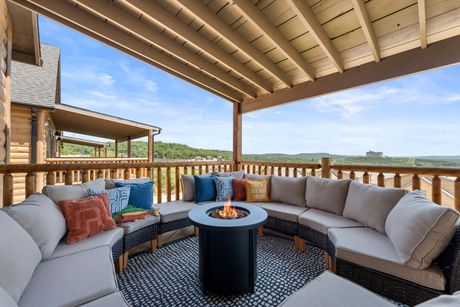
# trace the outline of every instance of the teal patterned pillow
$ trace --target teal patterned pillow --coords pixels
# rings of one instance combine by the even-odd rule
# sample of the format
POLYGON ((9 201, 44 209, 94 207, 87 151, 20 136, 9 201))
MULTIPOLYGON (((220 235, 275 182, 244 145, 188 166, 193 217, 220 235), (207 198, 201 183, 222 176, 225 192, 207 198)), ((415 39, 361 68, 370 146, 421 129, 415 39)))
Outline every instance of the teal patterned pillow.
POLYGON ((233 177, 215 177, 216 191, 216 201, 225 201, 229 198, 233 198, 233 188, 232 183, 233 177))
POLYGON ((130 194, 130 186, 121 187, 107 190, 102 190, 88 189, 89 196, 94 196, 98 195, 102 193, 106 193, 108 197, 109 202, 112 215, 115 214, 127 208, 130 194))

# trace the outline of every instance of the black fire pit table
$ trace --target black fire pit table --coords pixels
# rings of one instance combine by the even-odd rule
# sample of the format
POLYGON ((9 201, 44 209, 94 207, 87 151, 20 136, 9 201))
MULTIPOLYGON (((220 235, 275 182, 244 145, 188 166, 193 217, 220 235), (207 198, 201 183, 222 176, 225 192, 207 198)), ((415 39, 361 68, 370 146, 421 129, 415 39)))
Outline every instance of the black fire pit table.
POLYGON ((193 225, 199 227, 199 277, 203 288, 203 292, 223 295, 236 294, 247 292, 254 292, 254 286, 257 276, 257 228, 265 222, 267 218, 266 211, 256 206, 242 203, 232 203, 232 207, 241 211, 246 216, 235 219, 219 219, 209 215, 217 209, 222 210, 225 204, 219 202, 214 204, 200 205, 189 212, 189 217, 193 225))

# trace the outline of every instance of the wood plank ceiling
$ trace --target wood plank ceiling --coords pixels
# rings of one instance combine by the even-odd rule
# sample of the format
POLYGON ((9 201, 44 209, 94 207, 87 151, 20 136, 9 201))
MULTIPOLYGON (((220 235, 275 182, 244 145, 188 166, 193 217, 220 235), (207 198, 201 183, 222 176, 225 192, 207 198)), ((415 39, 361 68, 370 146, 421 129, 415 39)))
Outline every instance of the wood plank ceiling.
MULTIPOLYGON (((357 73, 357 67, 363 66, 361 74, 386 67, 392 68, 393 72, 387 75, 382 73, 382 79, 427 69, 460 61, 460 56, 454 54, 443 62, 435 62, 419 67, 407 67, 399 72, 396 63, 406 62, 401 54, 417 48, 415 55, 422 57, 426 51, 425 60, 442 53, 445 48, 434 48, 436 42, 460 35, 460 0, 224 0, 29 0, 13 0, 18 4, 42 14, 186 80, 233 102, 241 102, 243 113, 303 98, 343 89, 343 79, 357 75, 360 82, 346 82, 350 87, 365 84, 367 79, 357 73), (324 86, 325 82, 335 82, 334 86, 324 86), (393 61, 385 59, 394 57, 393 61)), ((380 81, 378 76, 368 82, 380 81)), ((413 56, 407 53, 406 58, 413 56)))

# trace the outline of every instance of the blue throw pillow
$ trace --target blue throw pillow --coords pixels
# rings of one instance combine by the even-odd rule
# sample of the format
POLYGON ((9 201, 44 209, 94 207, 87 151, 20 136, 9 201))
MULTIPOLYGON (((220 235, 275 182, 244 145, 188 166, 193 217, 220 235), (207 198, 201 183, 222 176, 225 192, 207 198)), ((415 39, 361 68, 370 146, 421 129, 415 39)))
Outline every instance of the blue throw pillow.
POLYGON ((232 183, 233 177, 215 177, 216 193, 216 201, 225 201, 229 198, 232 199, 233 197, 233 188, 232 183))
POLYGON ((96 190, 89 187, 88 192, 89 196, 94 196, 98 195, 102 193, 106 193, 109 201, 110 209, 112 214, 115 214, 125 209, 128 205, 130 194, 130 186, 122 187, 106 190, 96 190))
POLYGON ((129 206, 130 205, 148 210, 152 210, 153 198, 153 183, 151 180, 150 182, 142 183, 117 182, 115 182, 115 187, 119 187, 130 186, 129 206))
POLYGON ((216 186, 214 180, 215 176, 210 176, 206 175, 202 176, 196 176, 195 174, 194 178, 195 184, 195 203, 198 204, 199 202, 208 201, 214 201, 216 198, 216 186))

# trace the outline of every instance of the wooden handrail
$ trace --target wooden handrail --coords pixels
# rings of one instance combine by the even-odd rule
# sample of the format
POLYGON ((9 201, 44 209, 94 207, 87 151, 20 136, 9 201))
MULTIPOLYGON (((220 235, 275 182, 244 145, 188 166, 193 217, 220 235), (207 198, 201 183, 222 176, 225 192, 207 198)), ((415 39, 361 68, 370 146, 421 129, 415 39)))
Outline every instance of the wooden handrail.
POLYGON ((412 174, 432 176, 443 176, 456 177, 460 176, 460 168, 434 167, 421 167, 399 166, 384 166, 362 165, 355 165, 335 164, 330 167, 339 171, 345 171, 383 173, 408 174, 412 174))
POLYGON ((282 162, 270 162, 250 161, 241 161, 239 164, 255 166, 283 167, 296 168, 321 169, 321 164, 312 162, 310 163, 302 163, 282 162))

